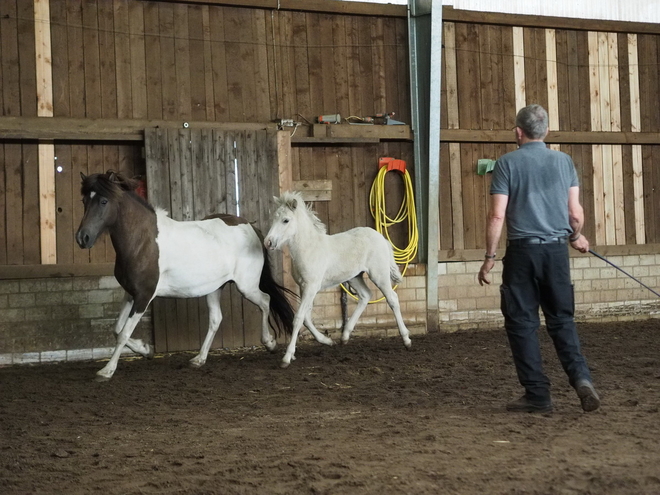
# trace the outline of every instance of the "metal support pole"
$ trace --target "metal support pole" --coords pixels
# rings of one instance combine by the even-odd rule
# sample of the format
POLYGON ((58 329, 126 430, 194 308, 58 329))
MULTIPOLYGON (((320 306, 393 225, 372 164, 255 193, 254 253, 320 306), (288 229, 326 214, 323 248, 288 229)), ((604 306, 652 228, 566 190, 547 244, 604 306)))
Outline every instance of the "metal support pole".
POLYGON ((418 208, 421 213, 419 221, 420 241, 420 259, 427 263, 426 289, 427 295, 427 331, 432 332, 437 330, 439 317, 437 280, 438 276, 439 188, 440 123, 442 29, 442 0, 409 0, 409 30, 412 118, 414 141, 415 167, 415 186, 418 208))

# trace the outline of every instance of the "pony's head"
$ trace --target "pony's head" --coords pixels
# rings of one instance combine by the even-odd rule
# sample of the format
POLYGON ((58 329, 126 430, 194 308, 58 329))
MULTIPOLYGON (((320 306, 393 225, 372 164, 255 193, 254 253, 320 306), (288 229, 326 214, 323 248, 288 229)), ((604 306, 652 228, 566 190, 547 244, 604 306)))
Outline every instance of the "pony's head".
POLYGON ((82 184, 81 193, 83 197, 84 213, 81 223, 75 237, 78 244, 81 248, 91 248, 101 233, 116 222, 118 211, 118 205, 125 193, 136 190, 138 182, 110 170, 105 173, 86 176, 81 173, 82 184))
POLYGON ((316 215, 315 213, 304 201, 301 193, 296 191, 289 191, 283 193, 279 198, 274 197, 276 209, 273 215, 271 227, 264 241, 264 245, 270 250, 280 249, 285 245, 293 238, 300 228, 301 224, 308 225, 320 233, 325 234, 326 230, 325 226, 316 215))

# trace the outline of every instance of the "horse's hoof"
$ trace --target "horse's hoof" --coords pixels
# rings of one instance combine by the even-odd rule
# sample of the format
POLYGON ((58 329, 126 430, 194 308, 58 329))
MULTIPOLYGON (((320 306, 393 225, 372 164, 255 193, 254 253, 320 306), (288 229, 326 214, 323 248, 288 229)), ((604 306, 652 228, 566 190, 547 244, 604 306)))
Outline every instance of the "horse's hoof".
POLYGON ((291 363, 283 361, 280 364, 280 368, 283 369, 285 369, 289 367, 291 363))
POLYGON ((148 345, 148 350, 144 357, 148 359, 153 359, 155 355, 155 347, 152 345, 148 345))
POLYGON ((112 376, 108 376, 97 374, 95 378, 95 381, 98 382, 106 382, 110 380, 112 376))
POLYGON ((409 339, 407 342, 404 342, 404 345, 407 350, 410 350, 412 345, 412 343, 409 339))
POLYGON ((189 362, 189 366, 192 368, 197 369, 204 365, 205 363, 197 361, 192 360, 190 361, 189 362))
POLYGON ((347 345, 349 340, 347 339, 345 340, 343 339, 340 341, 342 345, 347 345))
POLYGON ((274 353, 277 349, 277 345, 278 344, 274 343, 273 344, 269 346, 270 345, 264 344, 264 345, 266 349, 269 353, 274 353))

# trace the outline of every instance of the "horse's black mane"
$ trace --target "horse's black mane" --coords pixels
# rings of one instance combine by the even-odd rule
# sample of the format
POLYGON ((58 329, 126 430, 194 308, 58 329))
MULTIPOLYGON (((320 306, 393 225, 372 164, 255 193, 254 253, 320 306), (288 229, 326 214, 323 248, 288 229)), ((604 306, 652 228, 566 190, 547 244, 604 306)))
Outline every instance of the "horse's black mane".
POLYGON ((84 177, 82 181, 81 192, 82 196, 87 196, 89 193, 94 192, 111 200, 118 200, 126 193, 131 193, 130 195, 144 204, 148 208, 153 211, 153 207, 140 196, 134 193, 139 184, 138 180, 130 178, 111 170, 106 171, 108 172, 93 174, 84 177))

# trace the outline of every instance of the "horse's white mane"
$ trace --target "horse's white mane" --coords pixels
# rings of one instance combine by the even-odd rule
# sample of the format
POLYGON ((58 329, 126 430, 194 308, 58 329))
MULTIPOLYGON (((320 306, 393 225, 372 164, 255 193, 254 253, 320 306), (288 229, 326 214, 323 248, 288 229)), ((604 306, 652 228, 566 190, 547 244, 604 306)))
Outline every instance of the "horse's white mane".
POLYGON ((327 231, 326 227, 313 210, 310 205, 306 204, 303 199, 302 194, 298 191, 286 191, 278 198, 276 198, 276 204, 278 208, 284 206, 295 212, 304 212, 309 218, 316 229, 325 235, 327 231))

